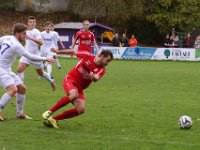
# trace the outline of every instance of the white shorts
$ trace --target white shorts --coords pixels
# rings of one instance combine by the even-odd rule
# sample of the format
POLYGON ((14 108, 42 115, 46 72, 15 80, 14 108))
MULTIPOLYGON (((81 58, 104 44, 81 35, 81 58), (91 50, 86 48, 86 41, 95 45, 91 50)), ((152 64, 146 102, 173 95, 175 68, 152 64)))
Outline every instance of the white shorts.
POLYGON ((45 52, 45 51, 41 53, 41 56, 44 57, 51 57, 56 56, 56 53, 52 52, 45 52))
POLYGON ((32 61, 27 58, 22 56, 19 61, 20 62, 28 65, 32 64, 35 68, 36 69, 40 69, 41 67, 41 61, 32 61))
MULTIPOLYGON (((22 56, 19 61, 19 62, 29 65, 31 64, 32 65, 36 68, 34 69, 40 69, 41 67, 42 62, 40 61, 33 61, 27 58, 22 56)), ((38 50, 33 50, 28 52, 32 53, 31 54, 35 55, 40 56, 40 51, 38 50)))
POLYGON ((7 88, 9 86, 13 84, 17 86, 24 83, 22 81, 14 72, 7 72, 9 73, 4 73, 0 74, 0 86, 4 87, 2 88, 7 88))
POLYGON ((56 53, 46 50, 42 51, 41 52, 41 56, 44 57, 52 57, 58 55, 56 53))

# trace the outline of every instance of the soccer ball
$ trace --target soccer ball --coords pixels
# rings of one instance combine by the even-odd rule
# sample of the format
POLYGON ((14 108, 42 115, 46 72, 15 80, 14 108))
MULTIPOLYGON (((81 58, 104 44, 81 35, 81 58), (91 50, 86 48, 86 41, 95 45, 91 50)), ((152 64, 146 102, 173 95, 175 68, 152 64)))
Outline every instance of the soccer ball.
POLYGON ((192 126, 193 122, 191 117, 185 115, 181 117, 180 117, 178 122, 180 127, 180 128, 185 129, 190 129, 192 126))

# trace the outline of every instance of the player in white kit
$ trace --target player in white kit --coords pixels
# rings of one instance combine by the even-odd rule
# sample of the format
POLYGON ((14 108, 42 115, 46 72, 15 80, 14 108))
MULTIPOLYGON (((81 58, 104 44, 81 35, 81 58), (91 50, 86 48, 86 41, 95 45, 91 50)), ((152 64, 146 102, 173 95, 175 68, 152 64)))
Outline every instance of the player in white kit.
MULTIPOLYGON (((42 45, 42 41, 40 31, 34 27, 36 27, 36 20, 34 16, 30 16, 29 18, 28 16, 28 28, 26 38, 25 49, 31 53, 32 54, 34 54, 40 56, 39 45, 42 45)), ((42 65, 41 67, 42 62, 40 62, 32 61, 24 57, 21 57, 20 61, 19 59, 19 64, 17 70, 18 75, 21 79, 23 82, 24 78, 24 72, 27 67, 31 64, 34 65, 35 68, 38 75, 43 77, 47 79, 50 83, 52 87, 52 88, 54 92, 56 88, 56 84, 54 79, 46 72, 42 70, 42 65)))
MULTIPOLYGON (((45 25, 45 31, 41 32, 42 42, 43 43, 40 48, 41 54, 41 56, 46 57, 54 57, 56 54, 53 52, 51 52, 51 49, 56 47, 55 46, 53 39, 54 41, 54 35, 52 31, 50 31, 51 24, 50 22, 46 22, 45 25)), ((47 62, 47 73, 51 75, 52 71, 52 64, 47 62)))
POLYGON ((11 67, 17 56, 22 56, 28 58, 29 60, 40 61, 46 61, 51 62, 55 60, 52 58, 48 58, 35 55, 34 55, 29 52, 19 43, 25 41, 27 26, 23 24, 19 23, 14 26, 13 32, 14 36, 5 36, 0 38, 0 48, 1 46, 0 53, 0 86, 1 86, 6 89, 6 93, 3 94, 0 100, 0 121, 4 121, 4 118, 2 112, 3 109, 8 103, 15 94, 16 96, 16 102, 17 112, 16 114, 17 118, 22 119, 32 119, 24 113, 25 92, 26 90, 25 86, 20 78, 13 72, 12 73, 11 67))
MULTIPOLYGON (((51 23, 51 25, 50 29, 53 33, 54 37, 53 35, 54 39, 53 40, 55 47, 55 49, 59 50, 58 49, 58 42, 59 42, 63 50, 64 48, 65 50, 65 47, 59 36, 58 32, 54 31, 55 28, 53 23, 51 23)), ((61 69, 61 66, 57 57, 55 56, 57 55, 54 56, 56 64, 58 69, 61 69)))

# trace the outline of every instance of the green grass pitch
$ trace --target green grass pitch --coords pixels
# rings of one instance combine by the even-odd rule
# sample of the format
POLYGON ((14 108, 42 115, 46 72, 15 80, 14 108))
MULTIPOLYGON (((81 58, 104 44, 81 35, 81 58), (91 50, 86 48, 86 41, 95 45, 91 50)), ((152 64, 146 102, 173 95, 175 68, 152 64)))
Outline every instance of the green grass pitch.
MULTIPOLYGON (((60 129, 47 128, 43 126, 41 114, 56 102, 60 97, 65 96, 61 84, 65 75, 78 61, 74 59, 65 59, 60 59, 62 66, 61 70, 56 69, 54 65, 53 74, 57 82, 57 91, 53 93, 48 83, 44 80, 38 80, 33 67, 29 67, 26 71, 25 78, 25 83, 27 87, 25 112, 33 118, 33 120, 19 120, 15 119, 15 101, 14 97, 4 110, 4 114, 6 121, 0 123, 0 150, 162 150, 200 150, 200 121, 198 121, 200 117, 200 64, 196 62, 176 62, 154 61, 115 61, 111 62, 104 77, 98 82, 92 85, 85 91, 86 101, 86 113, 81 116, 72 119, 59 122, 60 129), (193 119, 193 127, 189 130, 181 130, 177 123, 178 118, 183 115, 190 115, 193 119)), ((4 90, 0 87, 0 95, 4 94, 4 90)), ((69 105, 58 112, 73 106, 69 105)), ((16 64, 12 69, 16 71, 16 64)))

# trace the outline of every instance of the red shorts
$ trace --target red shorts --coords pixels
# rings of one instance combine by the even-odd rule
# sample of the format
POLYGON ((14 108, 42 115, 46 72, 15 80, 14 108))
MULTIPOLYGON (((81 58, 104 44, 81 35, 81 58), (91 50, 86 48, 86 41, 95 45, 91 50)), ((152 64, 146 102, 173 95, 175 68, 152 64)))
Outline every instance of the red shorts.
POLYGON ((78 88, 77 85, 73 80, 73 79, 67 77, 63 80, 63 84, 64 92, 65 90, 66 94, 69 94, 70 91, 74 89, 77 90, 79 95, 78 96, 79 99, 84 100, 85 100, 85 97, 83 91, 78 88))

